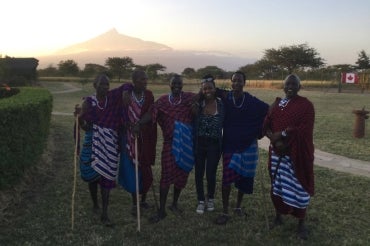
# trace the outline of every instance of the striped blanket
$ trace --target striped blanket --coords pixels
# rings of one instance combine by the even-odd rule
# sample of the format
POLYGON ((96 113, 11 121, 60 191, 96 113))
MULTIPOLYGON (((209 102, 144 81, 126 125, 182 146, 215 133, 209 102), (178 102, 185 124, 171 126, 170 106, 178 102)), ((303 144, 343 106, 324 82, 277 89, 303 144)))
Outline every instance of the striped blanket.
POLYGON ((107 179, 112 181, 116 180, 118 169, 119 154, 118 149, 118 135, 116 131, 112 129, 108 128, 101 127, 94 124, 93 127, 93 133, 92 156, 92 161, 91 165, 93 169, 107 179))
POLYGON ((172 154, 174 155, 176 164, 186 172, 190 172, 194 165, 193 145, 192 132, 192 127, 190 124, 186 124, 175 120, 174 132, 173 136, 172 149, 172 154))
POLYGON ((92 158, 92 131, 86 131, 85 133, 83 145, 80 154, 79 159, 80 175, 82 179, 86 182, 92 182, 96 181, 100 178, 100 174, 95 171, 91 166, 92 158))
POLYGON ((271 158, 271 174, 274 178, 272 181, 272 190, 273 194, 281 197, 283 202, 293 207, 302 209, 307 207, 309 203, 310 199, 310 195, 305 191, 295 175, 292 162, 290 157, 286 155, 281 158, 279 164, 279 157, 272 151, 271 158))
POLYGON ((238 153, 233 153, 229 164, 229 168, 233 169, 234 171, 244 177, 255 177, 257 162, 258 164, 258 149, 257 140, 255 140, 244 152, 238 153))

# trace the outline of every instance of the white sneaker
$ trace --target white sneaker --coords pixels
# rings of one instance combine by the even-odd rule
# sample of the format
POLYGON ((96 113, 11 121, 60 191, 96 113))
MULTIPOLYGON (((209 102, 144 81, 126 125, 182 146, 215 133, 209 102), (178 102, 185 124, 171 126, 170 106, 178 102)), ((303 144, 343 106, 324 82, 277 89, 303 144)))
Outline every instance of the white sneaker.
POLYGON ((205 205, 204 201, 199 201, 196 211, 198 214, 203 214, 205 209, 205 205))
POLYGON ((215 210, 214 203, 214 199, 209 199, 207 203, 207 211, 214 211, 215 210))

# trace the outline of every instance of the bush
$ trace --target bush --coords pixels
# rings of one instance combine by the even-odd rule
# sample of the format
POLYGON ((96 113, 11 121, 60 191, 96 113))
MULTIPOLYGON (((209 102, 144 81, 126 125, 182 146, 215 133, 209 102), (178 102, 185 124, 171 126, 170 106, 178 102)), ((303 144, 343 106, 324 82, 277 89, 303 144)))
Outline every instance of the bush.
POLYGON ((41 88, 20 88, 20 92, 16 95, 6 98, 0 99, 0 154, 1 158, 0 167, 0 189, 6 188, 17 182, 21 178, 24 171, 38 161, 42 153, 45 146, 49 130, 52 106, 52 96, 48 90, 41 88))

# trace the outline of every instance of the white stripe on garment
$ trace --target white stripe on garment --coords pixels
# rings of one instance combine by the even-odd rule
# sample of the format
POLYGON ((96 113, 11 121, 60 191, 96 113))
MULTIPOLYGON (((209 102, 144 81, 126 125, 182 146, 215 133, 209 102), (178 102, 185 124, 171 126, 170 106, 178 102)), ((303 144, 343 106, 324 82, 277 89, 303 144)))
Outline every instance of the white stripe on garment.
POLYGON ((103 135, 98 132, 97 131, 94 135, 93 140, 93 146, 105 156, 112 161, 116 159, 117 151, 117 143, 113 142, 114 141, 113 138, 117 139, 117 137, 113 135, 105 134, 103 134, 103 135))
POLYGON ((118 155, 118 136, 117 132, 112 129, 100 127, 94 124, 93 127, 93 134, 92 157, 93 160, 91 164, 94 170, 106 178, 110 180, 115 180, 117 175, 118 163, 119 156, 118 155))
POLYGON ((239 174, 245 177, 255 177, 255 173, 258 162, 258 148, 257 139, 255 139, 250 146, 247 147, 243 152, 239 153, 233 153, 229 165, 229 167, 239 174))
POLYGON ((132 121, 130 122, 135 122, 139 121, 139 115, 136 115, 136 113, 133 109, 131 105, 128 107, 128 108, 130 112, 129 116, 130 116, 134 119, 129 119, 132 121))
MULTIPOLYGON (((299 182, 295 175, 293 167, 291 160, 289 156, 283 156, 281 160, 279 167, 277 171, 275 179, 273 182, 273 194, 281 197, 284 203, 297 208, 305 208, 308 206, 310 199, 310 195, 304 190, 302 186, 299 182)), ((279 161, 279 157, 272 151, 271 162, 271 174, 274 178, 276 168, 279 161)))
POLYGON ((173 136, 172 149, 171 153, 175 156, 175 161, 179 167, 183 168, 185 171, 190 172, 193 167, 194 163, 192 135, 192 129, 191 125, 176 121, 175 120, 174 132, 173 136))

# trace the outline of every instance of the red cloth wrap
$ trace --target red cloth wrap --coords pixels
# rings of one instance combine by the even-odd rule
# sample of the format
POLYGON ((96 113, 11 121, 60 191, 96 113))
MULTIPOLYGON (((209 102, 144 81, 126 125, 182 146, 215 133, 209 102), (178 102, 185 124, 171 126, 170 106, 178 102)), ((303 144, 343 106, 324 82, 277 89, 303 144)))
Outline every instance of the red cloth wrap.
MULTIPOLYGON (((280 108, 278 105, 281 98, 276 98, 276 99, 264 121, 263 128, 265 132, 269 127, 273 132, 277 132, 287 130, 287 142, 289 146, 289 152, 288 154, 291 158, 294 166, 294 170, 297 178, 305 190, 312 196, 314 195, 314 179, 313 168, 314 156, 313 131, 315 116, 314 106, 307 98, 297 95, 291 99, 286 107, 280 108)), ((270 146, 269 156, 271 157, 271 148, 270 146)), ((269 170, 270 168, 270 161, 269 163, 269 170)))

